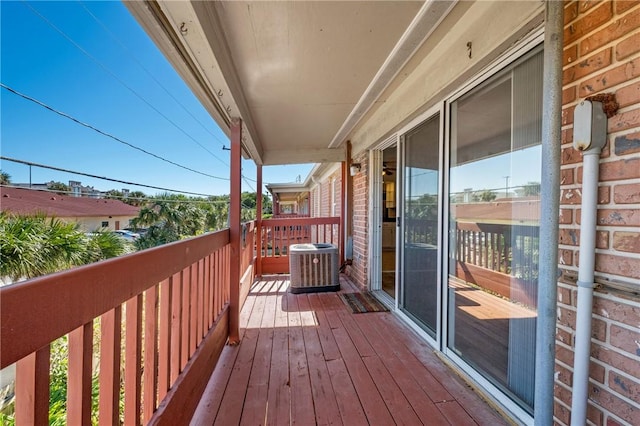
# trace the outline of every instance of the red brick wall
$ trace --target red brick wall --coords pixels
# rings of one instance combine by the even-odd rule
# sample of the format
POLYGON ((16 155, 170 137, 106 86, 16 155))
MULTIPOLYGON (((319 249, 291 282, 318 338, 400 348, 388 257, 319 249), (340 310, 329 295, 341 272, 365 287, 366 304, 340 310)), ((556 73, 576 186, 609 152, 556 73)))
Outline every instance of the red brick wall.
POLYGON ((361 164, 361 171, 353 177, 353 256, 352 265, 346 270, 354 283, 363 288, 368 287, 368 228, 369 200, 368 173, 369 167, 367 153, 363 153, 352 161, 361 164))
MULTIPOLYGON (((320 197, 320 215, 316 214, 315 204, 311 205, 311 217, 328 217, 332 216, 339 217, 342 210, 342 172, 340 166, 335 172, 319 183, 317 187, 311 192, 311 199, 314 204, 317 197, 320 197), (335 202, 335 210, 332 210, 332 206, 335 202)), ((334 228, 333 239, 334 244, 339 245, 340 238, 339 229, 334 228)))
MULTIPOLYGON (((640 1, 568 1, 565 10, 563 97, 563 119, 560 230, 559 253, 561 276, 558 291, 558 321, 557 325, 555 415, 558 424, 569 424, 570 418, 573 355, 577 293, 575 282, 577 274, 582 168, 582 155, 572 148, 573 110, 578 101, 596 93, 615 93, 621 109, 608 122, 608 143, 601 156, 596 267, 596 277, 637 285, 640 292, 640 1)), ((605 287, 595 291, 592 330, 592 357, 590 378, 588 420, 597 425, 640 424, 640 302, 637 297, 605 287)))

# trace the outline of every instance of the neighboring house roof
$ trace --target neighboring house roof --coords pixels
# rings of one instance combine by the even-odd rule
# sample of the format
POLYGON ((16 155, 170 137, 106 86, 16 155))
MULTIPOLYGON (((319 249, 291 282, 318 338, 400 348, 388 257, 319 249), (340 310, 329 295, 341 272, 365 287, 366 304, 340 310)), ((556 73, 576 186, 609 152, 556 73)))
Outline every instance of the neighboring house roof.
POLYGON ((474 221, 486 223, 507 223, 512 224, 516 222, 523 224, 539 224, 540 216, 540 201, 538 197, 522 197, 518 198, 503 199, 490 202, 464 203, 451 204, 450 213, 459 221, 474 221))
POLYGON ((139 211, 138 207, 131 206, 118 200, 81 197, 74 197, 58 194, 54 192, 8 187, 0 187, 0 210, 18 214, 28 215, 39 213, 43 213, 50 217, 84 217, 107 216, 137 216, 139 211))

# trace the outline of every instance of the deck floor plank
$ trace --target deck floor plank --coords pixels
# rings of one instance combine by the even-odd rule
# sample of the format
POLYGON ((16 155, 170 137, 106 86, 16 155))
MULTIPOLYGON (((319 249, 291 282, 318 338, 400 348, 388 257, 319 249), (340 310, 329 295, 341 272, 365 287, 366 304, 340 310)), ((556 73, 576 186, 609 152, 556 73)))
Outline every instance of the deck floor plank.
POLYGON ((370 424, 376 424, 385 425, 394 424, 393 419, 375 385, 374 381, 371 377, 361 357, 360 357, 347 332, 344 328, 336 328, 332 330, 344 361, 368 420, 370 424))
POLYGON ((309 368, 306 354, 304 337, 301 322, 297 324, 296 317, 300 320, 300 313, 298 303, 298 298, 289 294, 287 298, 287 307, 290 321, 289 336, 289 371, 291 391, 291 417, 292 423, 303 425, 310 425, 316 422, 316 418, 309 374, 309 368))
MULTIPOLYGON (((241 313, 241 345, 225 347, 191 423, 195 425, 257 425, 312 424, 375 425, 412 424, 445 425, 508 425, 506 421, 475 393, 435 355, 432 348, 393 314, 388 312, 352 314, 336 293, 296 294, 287 293, 287 276, 273 276, 253 284, 241 313)), ((359 292, 357 287, 341 276, 341 292, 359 292)))
POLYGON ((336 395, 336 399, 341 416, 344 425, 355 426, 364 425, 368 425, 367 419, 348 371, 342 359, 338 358, 327 361, 327 368, 330 375, 333 388, 336 395))
POLYGON ((416 425, 421 423, 413 408, 400 389, 389 372, 384 366, 379 357, 375 356, 369 356, 363 358, 364 363, 389 411, 391 414, 396 424, 416 425))
MULTIPOLYGON (((226 387, 232 372, 239 350, 239 346, 232 347, 228 345, 222 352, 210 380, 205 390, 191 422, 191 426, 202 426, 214 424, 215 419, 222 401, 226 387), (224 383, 224 386, 219 385, 224 383)), ((240 316, 240 338, 242 339, 248 324, 255 305, 256 300, 256 296, 248 296, 240 316)))
POLYGON ((242 341, 242 345, 239 345, 239 351, 234 365, 214 424, 224 426, 226 425, 239 424, 241 418, 252 365, 259 333, 258 329, 247 329, 244 334, 242 341))
POLYGON ((273 339, 273 329, 261 329, 258 337, 253 364, 251 368, 251 372, 241 419, 241 425, 257 425, 264 424, 267 410, 270 368, 273 339))
POLYGON ((487 404, 481 397, 470 389, 468 385, 454 372, 449 368, 434 354, 432 349, 414 333, 397 333, 397 326, 404 326, 399 319, 390 315, 381 317, 388 336, 393 336, 403 343, 436 380, 441 384, 449 395, 447 402, 455 398, 463 409, 472 416, 479 425, 504 425, 509 424, 506 420, 499 416, 495 410, 488 409, 487 404))
POLYGON ((438 409, 429 395, 430 387, 426 390, 421 387, 420 383, 430 383, 432 378, 421 375, 421 368, 408 368, 403 364, 402 359, 412 358, 412 354, 407 350, 403 352, 395 351, 386 343, 385 338, 379 331, 378 317, 372 320, 362 315, 355 315, 354 319, 363 332, 368 338, 372 346, 407 399, 423 424, 449 424, 444 416, 438 409))
POLYGON ((341 418, 330 377, 323 354, 319 338, 316 330, 312 328, 304 328, 303 332, 307 357, 309 365, 309 371, 312 393, 315 406, 319 408, 316 411, 316 419, 318 425, 342 424, 341 418))
POLYGON ((354 321, 358 316, 363 317, 372 317, 376 315, 366 314, 355 315, 342 311, 338 315, 341 320, 344 327, 348 333, 352 341, 361 357, 375 356, 375 352, 367 339, 363 334, 354 321))
POLYGON ((316 314, 318 325, 318 333, 323 350, 324 356, 327 361, 338 359, 340 358, 340 352, 336 343, 328 320, 322 304, 319 298, 309 296, 308 300, 311 308, 316 314))
POLYGON ((290 420, 290 403, 291 399, 290 394, 289 369, 288 344, 288 330, 285 328, 275 328, 273 334, 273 341, 272 358, 269 382, 269 392, 267 418, 266 425, 278 425, 289 424, 290 420))

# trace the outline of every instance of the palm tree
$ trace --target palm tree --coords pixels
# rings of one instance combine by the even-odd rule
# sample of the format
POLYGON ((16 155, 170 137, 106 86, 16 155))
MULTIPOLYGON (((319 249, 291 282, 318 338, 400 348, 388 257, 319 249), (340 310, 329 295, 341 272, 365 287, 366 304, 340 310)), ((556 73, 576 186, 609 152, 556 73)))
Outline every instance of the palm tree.
POLYGON ((3 185, 9 185, 11 182, 11 178, 10 174, 1 170, 0 171, 0 184, 3 185))
POLYGON ((31 278, 50 273, 124 254, 127 250, 125 243, 115 236, 107 233, 97 233, 86 235, 78 229, 78 224, 68 223, 55 218, 47 218, 42 214, 31 216, 9 215, 5 213, 0 213, 0 254, 2 261, 0 265, 0 277, 6 277, 14 281, 31 278))

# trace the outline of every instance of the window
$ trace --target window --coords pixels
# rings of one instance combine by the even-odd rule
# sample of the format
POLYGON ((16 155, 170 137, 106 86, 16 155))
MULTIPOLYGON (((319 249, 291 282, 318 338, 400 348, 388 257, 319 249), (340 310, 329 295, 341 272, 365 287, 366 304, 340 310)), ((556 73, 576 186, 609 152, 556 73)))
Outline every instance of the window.
POLYGON ((109 227, 109 222, 107 221, 102 221, 101 227, 105 228, 109 227))

